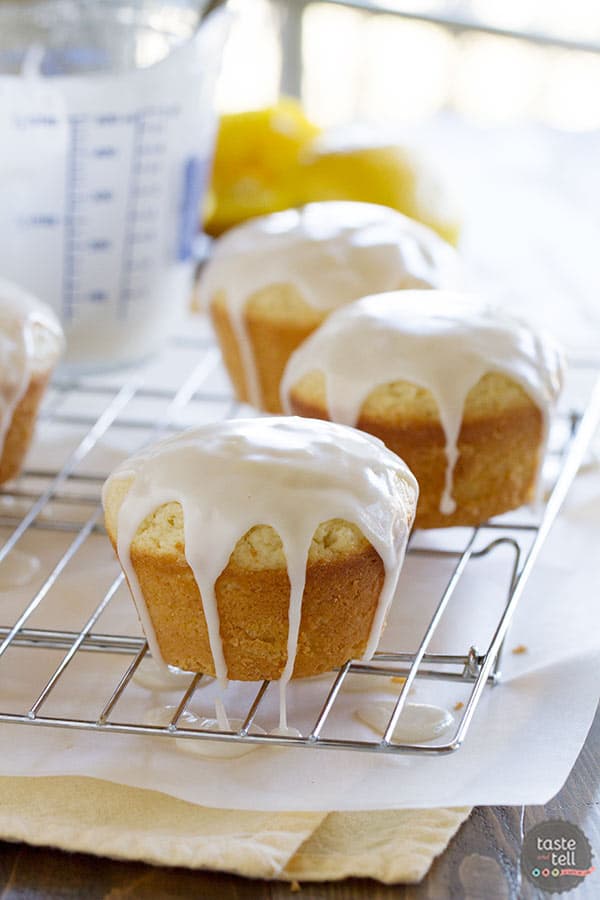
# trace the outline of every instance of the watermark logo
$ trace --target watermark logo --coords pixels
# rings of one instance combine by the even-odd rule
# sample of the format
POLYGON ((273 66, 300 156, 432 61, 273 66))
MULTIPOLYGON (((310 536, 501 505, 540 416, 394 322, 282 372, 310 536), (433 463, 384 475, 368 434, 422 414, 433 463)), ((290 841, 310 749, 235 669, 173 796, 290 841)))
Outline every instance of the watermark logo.
POLYGON ((594 871, 592 859, 593 854, 587 837, 579 827, 567 821, 561 820, 550 820, 537 824, 525 834, 520 864, 527 879, 542 891, 550 893, 562 893, 573 889, 594 871))

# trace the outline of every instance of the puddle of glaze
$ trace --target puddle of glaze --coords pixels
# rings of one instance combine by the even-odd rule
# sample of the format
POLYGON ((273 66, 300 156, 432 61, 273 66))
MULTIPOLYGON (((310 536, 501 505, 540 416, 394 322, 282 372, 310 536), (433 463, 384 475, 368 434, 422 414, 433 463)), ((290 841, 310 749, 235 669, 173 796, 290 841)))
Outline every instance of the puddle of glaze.
MULTIPOLYGON (((238 758, 256 750, 259 745, 239 742, 231 742, 183 738, 175 738, 175 744, 177 749, 189 755, 210 758, 238 758)), ((227 730, 214 718, 199 717, 189 711, 185 711, 180 718, 179 723, 184 726, 210 731, 239 730, 243 723, 243 719, 229 718, 227 730)), ((145 718, 148 725, 167 726, 175 713, 177 707, 171 704, 151 709, 145 718)), ((266 734, 260 726, 253 725, 250 730, 250 734, 266 734)))
POLYGON ((12 550, 8 555, 0 564, 0 590, 7 590, 27 585, 34 577, 39 570, 41 565, 40 560, 37 556, 23 552, 19 550, 12 550))
MULTIPOLYGON (((194 741, 187 739, 177 739, 176 743, 179 749, 190 755, 224 759, 241 757, 258 749, 259 745, 239 742, 232 742, 200 740, 194 741)), ((216 719, 208 718, 201 718, 196 720, 199 728, 210 731, 223 731, 222 727, 216 719)), ((243 719, 229 718, 229 730, 238 731, 243 725, 243 719)), ((265 731, 259 726, 253 725, 250 730, 250 734, 264 735, 265 731)))
MULTIPOLYGON (((169 705, 153 707, 145 716, 145 724, 155 726, 167 726, 170 722, 176 712, 177 706, 169 704, 169 705)), ((198 722, 198 717, 189 711, 184 711, 178 722, 192 725, 198 722)))
MULTIPOLYGON (((183 671, 171 666, 164 667, 159 665, 151 658, 144 658, 133 676, 133 681, 143 687, 156 691, 162 691, 182 689, 188 687, 195 673, 183 671)), ((197 686, 205 686, 213 680, 208 676, 203 676, 197 686)))
POLYGON ((31 503, 11 496, 9 494, 5 494, 0 497, 0 510, 4 513, 13 517, 23 518, 31 507, 31 503))
MULTIPOLYGON (((433 740, 449 729, 455 720, 452 714, 449 710, 434 705, 414 703, 406 703, 392 737, 394 741, 404 743, 419 743, 433 740)), ((380 735, 383 734, 394 709, 394 701, 384 701, 359 707, 355 712, 356 717, 380 735)))
POLYGON ((293 737, 302 737, 302 733, 297 729, 292 726, 287 725, 286 727, 278 726, 269 732, 269 734, 274 736, 293 737))

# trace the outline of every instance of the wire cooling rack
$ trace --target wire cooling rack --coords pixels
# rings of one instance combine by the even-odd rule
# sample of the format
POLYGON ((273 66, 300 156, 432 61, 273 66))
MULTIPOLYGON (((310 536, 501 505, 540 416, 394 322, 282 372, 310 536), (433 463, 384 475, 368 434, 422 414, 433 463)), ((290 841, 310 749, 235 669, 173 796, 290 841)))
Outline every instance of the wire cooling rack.
POLYGON ((114 714, 130 689, 140 665, 149 655, 148 645, 140 633, 113 634, 99 630, 98 623, 112 603, 127 602, 121 573, 93 599, 93 610, 80 629, 32 627, 32 621, 55 591, 60 591, 70 570, 86 567, 85 548, 92 537, 103 533, 100 490, 107 473, 89 467, 95 451, 114 433, 129 434, 131 449, 189 424, 237 415, 238 409, 220 372, 220 356, 207 332, 173 341, 153 371, 134 374, 119 386, 109 377, 56 381, 41 415, 40 442, 48 428, 62 428, 76 435, 72 447, 57 466, 28 468, 16 481, 0 490, 0 529, 7 537, 0 551, 0 567, 23 542, 34 545, 60 533, 67 542, 60 556, 44 573, 12 619, 0 627, 0 660, 9 655, 14 676, 24 671, 33 650, 56 652, 51 670, 32 702, 19 709, 10 708, 0 682, 0 722, 28 725, 161 736, 166 739, 211 740, 387 753, 447 754, 463 743, 485 686, 499 682, 502 651, 509 625, 540 551, 580 465, 600 417, 600 383, 590 373, 588 398, 581 410, 564 413, 558 438, 548 450, 553 479, 537 516, 502 517, 474 529, 452 529, 452 542, 441 531, 435 546, 428 546, 416 532, 409 543, 408 556, 427 556, 430 566, 451 562, 451 573, 415 651, 377 652, 371 662, 350 661, 331 674, 324 701, 314 711, 312 725, 300 736, 253 733, 270 682, 257 685, 244 714, 232 730, 213 731, 191 723, 186 713, 203 676, 191 674, 171 708, 170 722, 160 725, 147 724, 140 708, 124 720, 114 714), (485 651, 469 645, 453 653, 429 652, 441 620, 473 560, 495 556, 502 547, 508 587, 502 610, 485 651), (387 725, 378 739, 362 740, 323 734, 350 675, 368 679, 375 675, 393 678, 400 686, 387 725), (416 678, 458 683, 469 688, 449 738, 435 743, 401 743, 393 738, 416 678), (104 661, 128 657, 112 683, 108 674, 102 676, 105 690, 96 707, 89 697, 85 714, 69 716, 48 714, 48 704, 82 655, 94 653, 104 661))

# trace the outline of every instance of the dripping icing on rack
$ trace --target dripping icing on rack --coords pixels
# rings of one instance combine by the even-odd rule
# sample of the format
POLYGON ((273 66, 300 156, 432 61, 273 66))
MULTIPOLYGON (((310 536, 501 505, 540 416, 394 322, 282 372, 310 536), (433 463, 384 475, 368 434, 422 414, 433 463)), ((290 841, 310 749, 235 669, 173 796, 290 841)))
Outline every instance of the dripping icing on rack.
MULTIPOLYGON (((258 744, 236 743, 222 743, 215 741, 192 741, 176 738, 176 747, 182 752, 196 756, 217 759, 225 759, 240 758, 258 749, 258 744)), ((231 728, 238 729, 242 727, 243 720, 234 718, 226 720, 225 725, 219 718, 213 719, 199 716, 186 709, 181 715, 184 724, 188 727, 195 727, 205 732, 217 732, 231 728)), ((171 720, 176 710, 176 705, 167 705, 152 708, 146 717, 147 725, 167 726, 171 720)), ((264 730, 259 726, 253 723, 250 734, 265 734, 264 730)))
POLYGON ((206 309, 219 294, 225 298, 228 315, 240 351, 250 403, 260 408, 261 395, 254 357, 245 322, 245 304, 256 293, 272 285, 291 285, 304 301, 324 314, 367 294, 404 288, 458 288, 462 280, 459 261, 454 249, 428 228, 387 207, 355 202, 322 202, 253 219, 231 230, 217 241, 211 258, 203 270, 199 286, 200 301, 206 309))
POLYGON ((290 588, 287 660, 281 679, 281 729, 286 729, 285 687, 292 676, 297 650, 308 553, 315 531, 322 522, 338 518, 355 523, 381 557, 384 567, 384 580, 364 657, 369 659, 375 651, 396 586, 415 510, 418 487, 406 465, 376 438, 339 425, 307 419, 275 417, 267 419, 235 419, 204 426, 162 441, 121 464, 110 477, 104 488, 104 502, 115 480, 124 479, 130 482, 118 514, 117 552, 132 592, 154 658, 161 660, 159 645, 131 558, 131 545, 144 519, 166 503, 178 502, 183 510, 185 554, 201 595, 216 675, 223 688, 228 675, 221 637, 215 585, 238 541, 257 523, 269 524, 281 538, 287 564, 290 588))
MULTIPOLYGON (((451 712, 443 707, 431 704, 419 703, 407 703, 393 732, 392 739, 399 743, 418 743, 431 741, 448 731, 454 722, 454 718, 451 712)), ((355 709, 355 717, 378 733, 383 735, 393 714, 395 705, 395 701, 380 701, 373 703, 364 704, 355 709)))
POLYGON ((317 370, 324 373, 327 411, 333 421, 353 426, 358 422, 363 403, 377 386, 404 380, 429 390, 435 399, 445 436, 447 465, 440 510, 445 515, 453 514, 456 505, 452 495, 453 473, 458 457, 458 443, 465 402, 470 391, 487 372, 499 371, 518 382, 541 411, 544 429, 540 465, 544 457, 550 412, 560 391, 562 376, 561 356, 553 340, 543 334, 537 334, 523 322, 491 308, 478 298, 446 291, 401 291, 367 297, 336 312, 294 352, 287 365, 281 384, 282 405, 285 412, 293 411, 293 389, 304 376, 317 370))

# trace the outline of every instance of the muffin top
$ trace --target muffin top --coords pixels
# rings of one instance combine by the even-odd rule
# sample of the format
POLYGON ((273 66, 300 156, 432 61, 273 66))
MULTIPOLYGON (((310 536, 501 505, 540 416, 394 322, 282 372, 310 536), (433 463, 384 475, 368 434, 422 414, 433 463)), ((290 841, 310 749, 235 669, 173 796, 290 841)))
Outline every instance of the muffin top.
MULTIPOLYGON (((562 379, 562 357, 554 341, 547 335, 537 333, 525 323, 491 307, 479 298, 445 291, 402 291, 367 297, 336 312, 290 356, 281 384, 283 410, 290 411, 290 395, 313 372, 323 372, 326 410, 333 421, 355 426, 367 397, 379 386, 403 382, 423 388, 431 393, 445 434, 450 476, 457 454, 457 444, 467 395, 485 374, 493 372, 502 373, 517 383, 540 409, 546 421, 560 390, 562 379)), ((443 512, 453 512, 449 479, 441 508, 443 512)), ((406 399, 396 391, 397 403, 406 399)))
POLYGON ((109 533, 113 530, 115 513, 111 511, 111 496, 124 480, 128 487, 118 510, 116 526, 117 551, 151 642, 152 634, 131 560, 131 545, 144 521, 164 504, 179 502, 183 513, 185 556, 200 589, 217 675, 225 677, 214 586, 240 538, 256 525, 269 525, 277 532, 283 545, 291 588, 288 675, 292 672, 308 554, 314 534, 322 523, 336 518, 356 525, 382 558, 386 577, 368 651, 374 651, 396 583, 416 507, 417 483, 407 466, 378 439, 344 426, 311 419, 277 417, 230 420, 203 426, 160 442, 121 464, 106 481, 103 495, 109 533))
POLYGON ((44 374, 54 366, 63 349, 64 341, 62 330, 56 316, 47 305, 14 284, 0 279, 0 452, 16 406, 26 390, 31 377, 44 374))
POLYGON ((213 254, 202 273, 199 288, 201 302, 210 303, 217 294, 224 293, 230 310, 235 315, 255 293, 272 285, 285 284, 294 286, 304 301, 319 310, 328 311, 371 293, 407 288, 457 288, 461 280, 459 259, 453 248, 427 227, 387 207, 367 203, 330 201, 316 203, 252 219, 230 230, 215 243, 213 254))

